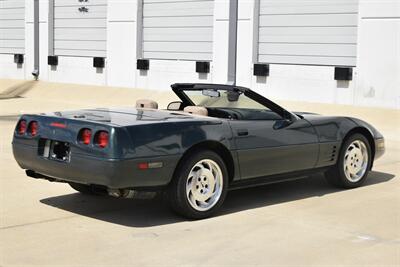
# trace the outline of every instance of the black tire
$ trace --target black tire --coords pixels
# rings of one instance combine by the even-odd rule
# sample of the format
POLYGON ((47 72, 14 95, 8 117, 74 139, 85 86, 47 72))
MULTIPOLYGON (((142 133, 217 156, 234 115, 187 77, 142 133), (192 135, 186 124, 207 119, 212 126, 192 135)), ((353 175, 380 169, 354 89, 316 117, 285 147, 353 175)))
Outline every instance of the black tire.
POLYGON ((326 172, 325 176, 328 182, 336 187, 348 189, 352 188, 356 188, 362 185, 365 181, 368 175, 368 173, 371 168, 372 160, 372 156, 371 147, 369 142, 367 138, 361 134, 357 133, 352 135, 343 142, 338 158, 336 165, 326 172), (356 141, 361 141, 365 145, 368 155, 368 160, 366 164, 366 170, 359 180, 355 181, 352 181, 346 177, 345 170, 345 157, 347 149, 356 141))
POLYGON ((173 211, 174 211, 180 215, 190 219, 201 219, 209 217, 215 213, 220 208, 224 201, 227 193, 228 183, 228 173, 225 162, 223 160, 217 153, 207 150, 198 150, 185 158, 183 160, 176 169, 175 174, 166 192, 166 196, 169 204, 173 211), (222 180, 221 193, 219 198, 211 208, 205 211, 199 211, 192 207, 186 193, 186 185, 189 178, 189 174, 194 166, 202 160, 211 160, 218 165, 222 173, 222 180))
POLYGON ((68 184, 75 190, 83 194, 88 195, 102 195, 106 193, 106 190, 103 190, 99 188, 96 188, 90 185, 81 184, 77 183, 72 183, 72 182, 68 184))

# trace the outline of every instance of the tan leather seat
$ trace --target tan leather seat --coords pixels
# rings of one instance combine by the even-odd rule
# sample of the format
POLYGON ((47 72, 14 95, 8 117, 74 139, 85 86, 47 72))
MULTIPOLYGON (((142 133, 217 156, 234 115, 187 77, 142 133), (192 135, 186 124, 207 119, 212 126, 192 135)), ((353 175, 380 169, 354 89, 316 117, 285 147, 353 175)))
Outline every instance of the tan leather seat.
POLYGON ((158 103, 152 100, 146 99, 140 99, 136 101, 136 108, 140 108, 153 109, 158 109, 158 103))
POLYGON ((204 116, 208 116, 208 111, 205 107, 197 106, 188 106, 184 108, 184 112, 192 114, 204 116))

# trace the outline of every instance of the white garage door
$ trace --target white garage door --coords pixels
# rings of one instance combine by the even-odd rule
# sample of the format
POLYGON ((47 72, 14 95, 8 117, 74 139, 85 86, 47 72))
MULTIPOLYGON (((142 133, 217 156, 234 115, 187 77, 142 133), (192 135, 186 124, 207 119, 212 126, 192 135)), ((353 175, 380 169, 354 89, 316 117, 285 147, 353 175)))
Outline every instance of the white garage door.
POLYGON ((358 8, 358 0, 260 0, 259 15, 258 58, 258 62, 269 63, 298 64, 327 65, 334 65, 355 66, 356 62, 357 32, 358 8))
POLYGON ((195 0, 191 1, 183 0, 168 1, 164 0, 143 0, 143 57, 150 59, 167 59, 190 60, 212 60, 213 26, 214 0, 195 0))
POLYGON ((106 57, 106 39, 107 7, 107 0, 54 0, 54 55, 61 56, 76 56, 99 57, 106 57))
POLYGON ((25 0, 0 0, 0 53, 19 54, 24 54, 25 42, 25 0))

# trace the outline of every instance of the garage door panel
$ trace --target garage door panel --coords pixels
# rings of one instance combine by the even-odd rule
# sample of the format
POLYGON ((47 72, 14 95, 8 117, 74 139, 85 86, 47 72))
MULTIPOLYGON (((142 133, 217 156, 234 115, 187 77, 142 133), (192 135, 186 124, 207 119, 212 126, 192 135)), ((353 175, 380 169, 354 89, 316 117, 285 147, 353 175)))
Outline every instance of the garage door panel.
POLYGON ((25 46, 25 0, 2 0, 0 3, 0 53, 15 54, 24 54, 25 46))
POLYGON ((88 2, 78 2, 78 0, 54 0, 54 30, 53 34, 54 42, 53 46, 55 55, 70 56, 83 56, 90 57, 94 56, 101 57, 106 57, 107 19, 107 4, 106 0, 88 0, 88 2), (87 12, 83 12, 78 9, 82 7, 87 7, 87 12))
POLYGON ((56 19, 54 23, 54 27, 57 28, 106 28, 106 20, 104 19, 56 19))
POLYGON ((211 60, 213 39, 213 30, 214 0, 195 0, 173 1, 143 0, 143 54, 144 58, 161 59, 202 60, 211 60))
POLYGON ((163 17, 162 19, 157 17, 148 17, 143 19, 144 28, 145 27, 183 27, 181 26, 188 27, 197 27, 201 26, 203 27, 207 26, 209 27, 213 26, 213 17, 211 16, 203 16, 199 17, 194 16, 192 17, 163 17))
POLYGON ((8 29, 0 29, 0 38, 3 39, 24 39, 25 37, 25 33, 23 29, 22 30, 8 29))
POLYGON ((276 64, 293 64, 316 65, 322 65, 343 66, 354 66, 356 62, 356 57, 334 57, 312 56, 300 56, 286 55, 288 56, 282 55, 260 55, 260 62, 267 62, 271 64, 275 63, 276 64))
POLYGON ((143 40, 146 41, 207 41, 212 42, 213 27, 205 27, 203 28, 145 28, 143 34, 143 40))
POLYGON ((81 49, 58 49, 57 52, 57 56, 65 56, 84 57, 104 57, 105 54, 104 51, 100 51, 81 49))
POLYGON ((357 26, 357 17, 352 14, 316 14, 314 15, 274 15, 270 16, 268 15, 264 15, 260 16, 260 26, 273 26, 277 27, 290 26, 296 26, 298 27, 305 26, 357 26))
POLYGON ((19 8, 24 9, 25 7, 25 0, 3 0, 5 1, 0 1, 0 8, 4 9, 8 9, 19 8))
POLYGON ((198 2, 214 2, 214 0, 144 0, 144 4, 151 3, 163 3, 167 2, 176 3, 193 2, 191 3, 198 2))
POLYGON ((168 52, 200 52, 204 53, 209 52, 212 48, 212 42, 145 42, 145 52, 148 51, 159 52, 163 51, 168 52))
POLYGON ((107 14, 107 6, 103 5, 104 6, 97 6, 85 7, 89 10, 87 12, 83 12, 78 9, 81 8, 77 6, 69 7, 55 7, 55 19, 73 19, 78 18, 78 19, 82 18, 86 19, 91 18, 106 18, 107 14))
POLYGON ((353 44, 357 43, 357 27, 261 27, 259 33, 259 39, 260 43, 268 42, 311 43, 336 43, 353 44))
POLYGON ((106 29, 104 28, 72 28, 68 28, 66 29, 55 29, 54 34, 54 38, 57 40, 76 40, 91 41, 89 40, 97 41, 106 40, 106 29))
POLYGON ((19 49, 24 47, 24 39, 0 39, 0 47, 7 48, 19 48, 19 49))
POLYGON ((25 49, 23 48, 11 48, 1 47, 0 45, 0 54, 23 54, 25 53, 25 49))
POLYGON ((309 44, 316 43, 324 43, 328 44, 330 43, 351 44, 357 44, 357 35, 320 35, 322 36, 316 35, 308 35, 304 34, 300 35, 269 35, 265 34, 261 35, 259 39, 260 43, 311 43, 309 44))
POLYGON ((24 29, 25 23, 24 19, 0 19, 0 29, 5 29, 10 28, 17 29, 15 28, 24 29))
POLYGON ((306 55, 315 56, 351 56, 355 55, 356 51, 356 45, 340 44, 296 44, 292 43, 290 44, 286 44, 260 43, 259 52, 260 50, 260 55, 265 54, 272 54, 281 55, 279 54, 288 55, 301 55, 308 56, 306 55))
POLYGON ((260 0, 260 4, 258 44, 258 61, 271 63, 296 64, 337 65, 354 65, 357 51, 358 0, 288 0, 284 1, 280 0, 260 0))
POLYGON ((323 36, 321 37, 328 36, 357 36, 357 27, 310 27, 260 27, 259 32, 260 36, 289 36, 287 35, 294 36, 323 36))
POLYGON ((24 18, 25 14, 25 12, 24 8, 8 9, 4 9, 0 8, 0 20, 10 19, 23 18, 24 18))
POLYGON ((213 1, 198 1, 196 2, 181 2, 173 3, 169 2, 149 3, 145 3, 143 7, 147 9, 146 16, 151 17, 179 16, 187 16, 187 14, 191 14, 193 16, 205 15, 212 16, 213 14, 213 5, 214 5, 213 1))
POLYGON ((55 5, 53 6, 57 7, 74 6, 74 7, 87 6, 108 5, 107 4, 107 0, 87 0, 87 2, 80 2, 77 0, 56 0, 55 5))
POLYGON ((84 48, 90 50, 102 51, 106 51, 106 42, 104 41, 81 41, 83 40, 75 41, 65 41, 55 40, 55 49, 79 49, 84 48))
POLYGON ((186 60, 204 60, 211 61, 212 59, 212 53, 197 53, 199 52, 194 53, 172 52, 168 53, 164 52, 144 52, 144 57, 150 59, 162 59, 169 60, 167 59, 186 60))
POLYGON ((297 1, 299 0, 291 1, 280 1, 278 2, 273 0, 271 1, 261 1, 260 6, 260 13, 263 14, 318 14, 341 13, 357 13, 358 7, 358 0, 325 1, 297 1))

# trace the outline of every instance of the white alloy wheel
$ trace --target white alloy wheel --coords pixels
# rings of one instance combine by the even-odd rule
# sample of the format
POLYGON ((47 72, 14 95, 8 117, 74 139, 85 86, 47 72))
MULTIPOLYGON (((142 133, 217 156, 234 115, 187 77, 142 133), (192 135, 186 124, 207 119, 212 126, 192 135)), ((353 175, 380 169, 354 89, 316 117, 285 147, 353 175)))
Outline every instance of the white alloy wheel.
POLYGON ((191 169, 187 178, 186 187, 186 193, 187 199, 192 208, 198 211, 207 211, 211 209, 220 199, 223 187, 223 174, 219 165, 214 161, 210 159, 202 159, 194 165, 191 169))

